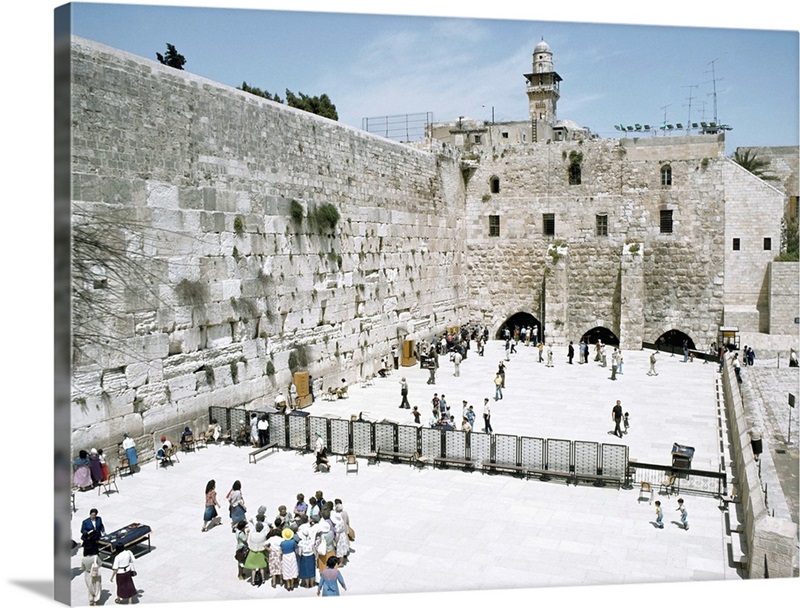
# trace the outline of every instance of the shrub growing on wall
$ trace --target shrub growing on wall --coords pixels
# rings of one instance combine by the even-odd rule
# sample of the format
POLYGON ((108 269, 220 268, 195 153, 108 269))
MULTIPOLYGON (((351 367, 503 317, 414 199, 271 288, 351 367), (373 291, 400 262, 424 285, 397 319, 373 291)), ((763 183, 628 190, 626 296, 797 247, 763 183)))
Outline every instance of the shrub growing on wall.
POLYGON ((290 204, 290 214, 293 220, 298 223, 302 221, 303 217, 303 209, 302 205, 295 200, 292 200, 290 204))
POLYGON ((315 209, 313 217, 315 224, 320 231, 329 231, 334 229, 340 218, 339 212, 335 206, 329 203, 323 203, 315 209))

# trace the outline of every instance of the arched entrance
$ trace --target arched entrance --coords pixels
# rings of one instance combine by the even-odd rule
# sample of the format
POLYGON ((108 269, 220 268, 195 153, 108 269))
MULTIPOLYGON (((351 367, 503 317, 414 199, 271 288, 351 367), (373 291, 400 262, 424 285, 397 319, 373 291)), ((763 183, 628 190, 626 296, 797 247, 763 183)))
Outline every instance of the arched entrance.
POLYGON ((509 317, 503 324, 501 324, 496 333, 496 339, 502 339, 505 328, 509 329, 512 336, 515 328, 521 329, 524 327, 538 327, 538 335, 541 340, 542 334, 542 330, 541 323, 531 314, 524 312, 517 312, 509 317))
POLYGON ((685 341, 686 343, 687 341, 689 349, 694 349, 695 347, 693 340, 686 334, 678 330, 672 329, 662 334, 655 342, 656 347, 660 350, 671 352, 681 352, 685 341))
POLYGON ((602 343, 611 346, 618 346, 620 342, 618 337, 610 330, 601 326, 597 326, 587 331, 581 337, 581 341, 587 340, 589 344, 596 344, 599 339, 602 343))

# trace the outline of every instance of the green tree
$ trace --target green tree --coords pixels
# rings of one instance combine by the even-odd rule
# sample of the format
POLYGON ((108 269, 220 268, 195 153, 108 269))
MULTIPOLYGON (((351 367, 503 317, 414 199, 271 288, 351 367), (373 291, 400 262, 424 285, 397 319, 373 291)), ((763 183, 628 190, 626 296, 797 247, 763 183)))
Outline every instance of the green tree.
POLYGON ((244 91, 276 102, 283 103, 283 100, 276 94, 271 94, 267 91, 256 87, 252 87, 247 84, 246 81, 243 81, 242 85, 238 88, 244 91))
POLYGON ((157 58, 160 63, 172 67, 176 69, 183 70, 186 60, 182 54, 178 53, 174 45, 166 42, 167 50, 166 54, 156 53, 157 58))
POLYGON ((738 148, 733 155, 733 160, 742 167, 761 179, 767 181, 779 181, 778 177, 772 174, 768 173, 770 165, 770 160, 757 157, 757 153, 749 149, 744 149, 741 153, 738 148))
POLYGON ((296 95, 287 88, 286 93, 287 104, 292 107, 316 114, 334 120, 338 120, 338 114, 334 105, 326 94, 312 97, 300 92, 296 95))

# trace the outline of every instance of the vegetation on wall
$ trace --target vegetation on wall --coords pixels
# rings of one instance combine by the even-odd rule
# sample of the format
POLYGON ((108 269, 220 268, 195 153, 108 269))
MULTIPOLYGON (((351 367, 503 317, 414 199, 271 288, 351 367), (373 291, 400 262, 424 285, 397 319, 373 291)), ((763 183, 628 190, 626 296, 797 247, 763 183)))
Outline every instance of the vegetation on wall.
POLYGON ((204 304, 208 297, 208 287, 204 282, 195 280, 186 279, 182 279, 175 287, 176 294, 180 302, 185 305, 191 305, 196 306, 204 304))
POLYGON ((309 212, 309 219, 317 228, 321 232, 332 231, 336 226, 340 218, 339 210, 332 203, 323 203, 314 208, 313 212, 309 212))
POLYGON ((303 218, 303 208, 300 203, 293 199, 290 204, 290 214, 292 218, 296 222, 301 222, 303 218))

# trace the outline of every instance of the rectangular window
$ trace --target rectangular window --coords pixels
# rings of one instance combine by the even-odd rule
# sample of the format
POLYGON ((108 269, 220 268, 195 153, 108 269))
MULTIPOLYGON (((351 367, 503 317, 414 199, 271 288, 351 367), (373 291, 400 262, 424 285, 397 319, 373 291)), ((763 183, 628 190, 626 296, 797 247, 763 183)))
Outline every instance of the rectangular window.
POLYGON ((767 237, 764 238, 764 243, 763 248, 766 252, 771 250, 771 238, 767 237))
POLYGON ((508 139, 509 135, 509 133, 507 132, 503 132, 502 131, 501 136, 504 139, 508 139))
POLYGON ((477 135, 477 133, 474 137, 474 143, 476 144, 480 144, 481 142, 481 135, 477 135))
POLYGON ((500 237, 500 215, 489 215, 489 237, 500 237))
POLYGON ((660 210, 660 232, 663 234, 668 234, 673 232, 673 210, 660 210))
POLYGON ((740 239, 738 238, 733 238, 733 240, 732 247, 734 251, 739 251, 740 249, 740 239))
POLYGON ((546 236, 551 236, 555 235, 555 214, 549 213, 543 215, 543 234, 546 236))
POLYGON ((608 236, 608 218, 606 214, 597 214, 596 217, 596 236, 608 236))

